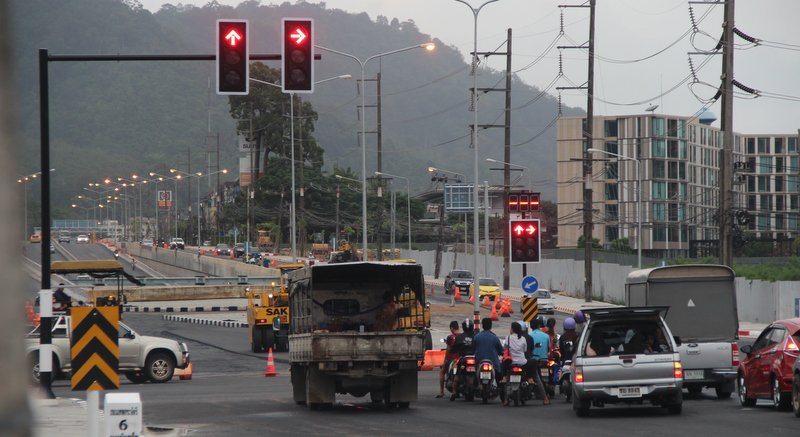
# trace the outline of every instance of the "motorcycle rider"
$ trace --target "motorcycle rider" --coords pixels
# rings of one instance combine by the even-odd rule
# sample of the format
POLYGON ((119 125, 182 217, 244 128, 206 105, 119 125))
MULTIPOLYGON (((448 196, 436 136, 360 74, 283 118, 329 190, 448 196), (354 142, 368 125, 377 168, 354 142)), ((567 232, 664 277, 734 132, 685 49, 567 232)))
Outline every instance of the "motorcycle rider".
MULTIPOLYGON (((452 349, 456 353, 461 357, 475 354, 474 341, 474 336, 475 338, 473 321, 468 316, 462 323, 462 333, 457 336, 452 349)), ((459 386, 459 375, 457 372, 453 378, 453 392, 451 395, 451 401, 454 401, 457 396, 457 389, 459 386)))
MULTIPOLYGON (((527 348, 528 344, 527 340, 528 336, 523 334, 521 326, 518 322, 513 322, 511 326, 511 333, 507 338, 506 342, 510 355, 510 360, 503 360, 503 375, 510 375, 510 370, 512 365, 520 366, 527 370, 529 367, 529 359, 531 355, 531 351, 527 348)), ((503 399, 503 406, 508 406, 508 399, 503 399)))
MULTIPOLYGON (((483 330, 474 337, 474 343, 476 363, 480 363, 484 360, 491 361, 495 370, 495 375, 499 387, 500 383, 500 369, 501 369, 499 357, 503 354, 503 347, 498 337, 491 331, 492 327, 492 319, 487 317, 482 319, 481 323, 483 330)), ((504 392, 500 386, 501 399, 504 399, 504 392)))
POLYGON ((457 352, 454 352, 453 347, 456 338, 459 334, 459 325, 457 321, 454 320, 450 322, 450 332, 445 341, 447 346, 443 365, 441 368, 439 378, 440 392, 435 398, 443 398, 444 394, 444 389, 445 375, 450 369, 451 363, 458 359, 459 356, 457 352))
POLYGON ((558 342, 561 355, 562 363, 567 360, 571 360, 574 353, 574 349, 576 346, 579 338, 576 330, 577 324, 574 318, 568 316, 563 323, 564 332, 560 337, 558 342))
POLYGON ((545 390, 543 382, 540 375, 539 366, 539 361, 544 360, 548 360, 549 356, 549 336, 541 330, 543 322, 542 317, 538 317, 529 323, 532 330, 531 335, 533 339, 534 345, 532 356, 534 363, 532 371, 538 396, 543 398, 543 405, 550 405, 550 400, 545 390))

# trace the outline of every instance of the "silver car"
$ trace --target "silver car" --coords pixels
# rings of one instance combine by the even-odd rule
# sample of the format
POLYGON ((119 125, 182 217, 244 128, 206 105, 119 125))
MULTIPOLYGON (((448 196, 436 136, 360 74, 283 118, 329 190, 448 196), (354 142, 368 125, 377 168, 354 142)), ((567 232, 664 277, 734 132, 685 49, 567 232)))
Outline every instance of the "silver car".
POLYGON ((539 312, 543 313, 554 314, 554 301, 550 291, 545 289, 539 289, 533 294, 537 299, 537 305, 538 303, 539 312))
POLYGON ((668 307, 622 307, 582 310, 590 318, 579 340, 572 366, 572 395, 573 408, 578 416, 587 416, 591 406, 599 407, 615 403, 638 404, 649 403, 653 405, 666 407, 670 414, 680 414, 682 410, 682 395, 683 373, 680 355, 677 351, 678 339, 674 339, 664 319, 668 307))

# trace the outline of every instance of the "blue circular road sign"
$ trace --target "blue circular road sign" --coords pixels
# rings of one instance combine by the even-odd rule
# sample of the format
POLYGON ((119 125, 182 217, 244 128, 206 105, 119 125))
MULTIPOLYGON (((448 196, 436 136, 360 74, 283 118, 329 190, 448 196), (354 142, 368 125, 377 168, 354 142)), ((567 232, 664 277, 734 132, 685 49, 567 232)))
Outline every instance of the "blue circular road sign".
POLYGON ((528 275, 523 278, 521 285, 522 289, 527 293, 533 293, 537 291, 539 287, 539 282, 534 276, 528 275))

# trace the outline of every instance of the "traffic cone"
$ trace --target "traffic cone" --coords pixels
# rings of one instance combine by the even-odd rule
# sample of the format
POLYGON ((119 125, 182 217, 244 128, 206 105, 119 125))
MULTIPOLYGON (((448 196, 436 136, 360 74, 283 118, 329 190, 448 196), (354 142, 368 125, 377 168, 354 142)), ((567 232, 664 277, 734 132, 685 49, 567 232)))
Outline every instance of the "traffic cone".
POLYGON ((475 298, 474 293, 474 288, 470 287, 470 291, 469 300, 470 303, 474 303, 475 298))
POLYGON ((497 295, 499 296, 496 296, 494 301, 493 303, 495 307, 497 307, 498 311, 502 306, 502 295, 497 295))
POLYGON ((491 310, 491 320, 494 321, 499 321, 499 320, 496 307, 492 305, 491 310))
POLYGON ((489 307, 491 306, 491 303, 488 296, 484 296, 484 297, 481 303, 482 306, 489 307))
POLYGON ((510 297, 507 297, 505 301, 507 309, 510 314, 514 314, 513 307, 510 297))
POLYGON ((29 321, 31 321, 31 322, 35 320, 35 311, 34 313, 33 307, 30 301, 26 301, 25 307, 26 315, 29 321))
POLYGON ((190 380, 192 379, 193 369, 193 363, 190 363, 188 367, 185 369, 175 369, 173 377, 178 376, 180 380, 190 380))
POLYGON ((456 287, 454 289, 454 300, 456 301, 460 301, 462 300, 461 295, 460 288, 456 287))
POLYGON ((509 308, 509 302, 505 301, 504 300, 499 311, 500 313, 500 317, 510 317, 509 308))
POLYGON ((269 348, 268 352, 267 361, 267 367, 266 367, 264 376, 267 377, 273 377, 278 375, 278 374, 275 367, 273 355, 272 348, 269 348))

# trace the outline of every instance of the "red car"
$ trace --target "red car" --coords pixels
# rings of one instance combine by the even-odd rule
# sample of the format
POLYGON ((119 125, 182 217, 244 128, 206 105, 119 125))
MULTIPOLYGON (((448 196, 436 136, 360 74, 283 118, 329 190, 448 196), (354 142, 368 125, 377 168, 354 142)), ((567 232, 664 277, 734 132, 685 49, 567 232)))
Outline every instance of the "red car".
POLYGON ((800 318, 792 318, 773 322, 763 331, 752 345, 743 346, 739 351, 747 355, 741 362, 738 371, 738 393, 741 404, 749 407, 755 405, 757 398, 771 399, 776 409, 781 410, 789 410, 792 400, 793 368, 796 360, 800 357, 800 318))

